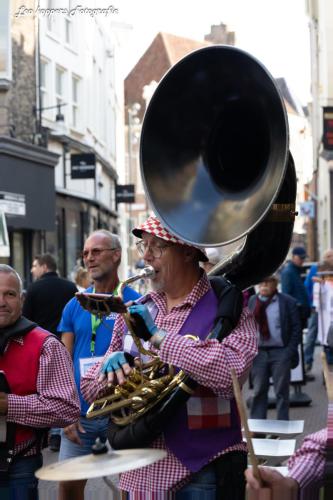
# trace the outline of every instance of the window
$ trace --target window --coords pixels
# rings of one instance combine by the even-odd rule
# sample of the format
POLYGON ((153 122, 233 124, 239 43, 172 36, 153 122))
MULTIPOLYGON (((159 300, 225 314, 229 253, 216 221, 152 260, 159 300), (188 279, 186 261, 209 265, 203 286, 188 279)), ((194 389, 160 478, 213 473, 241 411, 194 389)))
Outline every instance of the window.
POLYGON ((97 63, 95 59, 93 59, 92 82, 92 86, 91 91, 95 97, 93 99, 89 99, 90 105, 90 112, 91 126, 94 134, 97 135, 98 127, 99 102, 100 96, 98 90, 96 93, 96 89, 98 89, 98 68, 97 63))
POLYGON ((9 0, 1 0, 0 5, 0 78, 11 80, 11 47, 10 24, 10 9, 9 0))
MULTIPOLYGON (((56 103, 58 106, 64 104, 65 88, 65 70, 57 65, 56 70, 55 92, 56 94, 56 103)), ((65 114, 63 109, 61 109, 61 113, 65 114)), ((57 111, 58 113, 58 108, 57 111)))
POLYGON ((47 61, 43 60, 41 60, 40 69, 40 82, 41 100, 40 107, 43 108, 47 107, 49 102, 48 95, 48 75, 49 65, 47 61))
POLYGON ((79 123, 79 104, 80 82, 80 78, 76 76, 73 75, 72 78, 72 126, 74 127, 78 127, 79 123))
POLYGON ((65 29, 65 40, 66 44, 72 44, 72 20, 70 17, 66 16, 64 17, 65 29))
MULTIPOLYGON (((54 31, 55 29, 55 18, 53 14, 46 16, 47 29, 50 31, 54 31)), ((52 9, 56 8, 55 1, 56 0, 47 0, 47 6, 46 8, 51 10, 52 9)))
POLYGON ((99 69, 98 74, 98 90, 99 88, 98 97, 98 128, 99 136, 102 141, 106 141, 106 114, 104 111, 105 102, 104 101, 105 92, 104 91, 104 87, 103 74, 101 69, 99 69))

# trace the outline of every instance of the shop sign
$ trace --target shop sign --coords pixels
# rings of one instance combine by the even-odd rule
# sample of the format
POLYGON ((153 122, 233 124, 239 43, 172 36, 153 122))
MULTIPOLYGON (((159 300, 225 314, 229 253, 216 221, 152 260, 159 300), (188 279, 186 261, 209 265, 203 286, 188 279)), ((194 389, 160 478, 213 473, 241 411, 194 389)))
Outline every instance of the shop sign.
POLYGON ((91 153, 85 154, 71 154, 71 179, 86 179, 90 178, 95 179, 95 171, 96 161, 95 154, 91 153))
POLYGON ((26 214, 26 200, 24 194, 12 193, 10 192, 0 191, 0 210, 8 215, 23 216, 27 215, 26 214))
POLYGON ((116 203, 134 203, 135 199, 135 189, 134 184, 129 184, 125 185, 117 185, 116 188, 116 203))
POLYGON ((327 150, 333 150, 333 107, 325 107, 323 110, 323 141, 324 149, 327 150))

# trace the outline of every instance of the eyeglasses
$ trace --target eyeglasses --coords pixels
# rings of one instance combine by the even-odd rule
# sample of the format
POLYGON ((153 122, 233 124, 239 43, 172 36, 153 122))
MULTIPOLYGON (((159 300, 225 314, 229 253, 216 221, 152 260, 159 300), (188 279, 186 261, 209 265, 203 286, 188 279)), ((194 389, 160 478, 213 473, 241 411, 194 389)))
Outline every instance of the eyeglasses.
POLYGON ((144 256, 144 255, 148 250, 154 258, 160 258, 162 255, 163 251, 167 248, 171 246, 172 245, 149 245, 144 241, 142 240, 136 243, 137 250, 140 256, 144 256))
POLYGON ((103 251, 111 251, 118 250, 118 248, 94 248, 90 250, 84 250, 81 254, 82 259, 87 259, 89 255, 89 254, 93 257, 99 257, 103 251))

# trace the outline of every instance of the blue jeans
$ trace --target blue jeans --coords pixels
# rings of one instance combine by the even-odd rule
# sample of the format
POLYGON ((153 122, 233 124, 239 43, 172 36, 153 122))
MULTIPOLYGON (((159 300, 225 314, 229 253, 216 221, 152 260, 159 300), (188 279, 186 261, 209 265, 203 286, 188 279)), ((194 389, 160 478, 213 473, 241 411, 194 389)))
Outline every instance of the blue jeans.
POLYGON ((0 477, 0 500, 38 500, 38 479, 34 476, 35 471, 42 466, 42 455, 40 454, 30 457, 25 457, 14 460, 13 464, 10 466, 7 477, 5 478, 0 477))
POLYGON ((175 494, 175 500, 216 500, 216 485, 217 481, 216 476, 216 471, 213 464, 206 467, 194 475, 193 474, 191 482, 186 485, 180 490, 175 494))
POLYGON ((267 415, 268 401, 269 379, 272 375, 274 389, 276 400, 277 418, 281 420, 289 420, 289 390, 290 378, 291 356, 287 348, 282 347, 270 348, 263 348, 259 347, 258 355, 254 359, 251 372, 253 384, 254 393, 250 412, 251 418, 261 419, 265 419, 267 415))
POLYGON ((310 317, 308 321, 308 330, 306 335, 306 339, 304 349, 304 359, 305 365, 312 367, 314 357, 314 353, 315 345, 318 333, 318 311, 313 310, 310 317))
POLYGON ((51 428, 50 430, 50 434, 51 436, 56 435, 61 435, 61 429, 59 428, 51 428))
MULTIPOLYGON (((168 492, 164 492, 164 496, 160 491, 161 497, 165 500, 217 500, 244 500, 245 496, 245 485, 244 472, 247 466, 247 456, 245 452, 234 451, 221 456, 214 461, 205 466, 199 471, 191 475, 190 482, 175 493, 168 492)), ((127 493, 125 498, 129 499, 133 498, 133 494, 127 493)), ((151 498, 149 491, 143 498, 151 498)))
POLYGON ((108 417, 97 418, 90 420, 82 416, 80 418, 80 422, 83 428, 87 432, 78 434, 82 442, 82 446, 73 442, 68 439, 62 429, 61 438, 61 443, 59 455, 59 461, 85 455, 92 453, 91 448, 98 436, 102 442, 106 442, 107 437, 108 417))

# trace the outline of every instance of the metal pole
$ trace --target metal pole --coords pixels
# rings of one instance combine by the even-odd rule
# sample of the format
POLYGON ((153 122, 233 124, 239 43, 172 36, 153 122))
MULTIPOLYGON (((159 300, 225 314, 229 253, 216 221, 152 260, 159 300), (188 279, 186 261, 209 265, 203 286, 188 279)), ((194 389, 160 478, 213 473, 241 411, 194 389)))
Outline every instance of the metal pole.
POLYGON ((67 145, 63 143, 63 185, 64 189, 67 189, 67 180, 66 165, 66 161, 67 145))

